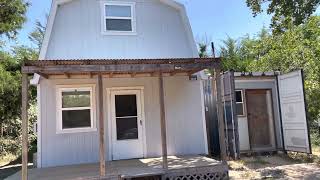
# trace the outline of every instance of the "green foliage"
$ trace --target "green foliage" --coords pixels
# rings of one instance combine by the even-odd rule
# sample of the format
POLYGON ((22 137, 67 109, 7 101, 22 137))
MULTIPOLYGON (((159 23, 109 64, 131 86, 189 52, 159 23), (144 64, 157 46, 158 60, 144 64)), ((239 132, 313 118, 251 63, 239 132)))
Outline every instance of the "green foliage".
POLYGON ((198 43, 199 53, 199 57, 203 58, 208 57, 207 48, 207 44, 205 43, 198 43))
POLYGON ((280 34, 270 34, 267 29, 263 28, 256 37, 251 38, 247 35, 242 38, 235 40, 229 37, 223 41, 223 45, 220 50, 224 71, 231 70, 243 72, 243 71, 248 72, 258 71, 262 72, 273 71, 280 71, 285 73, 299 69, 304 69, 306 95, 308 111, 308 119, 311 125, 311 128, 315 128, 320 117, 320 36, 320 16, 311 16, 307 22, 302 25, 295 26, 280 34))
POLYGON ((36 44, 37 49, 40 50, 45 33, 46 25, 45 25, 38 20, 36 22, 36 26, 33 32, 30 33, 28 39, 29 37, 29 40, 35 44, 36 44))
MULTIPOLYGON (((21 65, 24 59, 33 59, 37 54, 32 49, 21 46, 19 47, 14 47, 13 53, 3 52, 5 51, 0 51, 0 104, 0 127, 2 127, 0 136, 9 136, 15 138, 19 136, 20 117, 21 111, 21 75, 20 68, 21 70, 21 65)), ((30 87, 31 91, 30 92, 31 102, 35 101, 35 96, 36 92, 34 87, 30 87)))
POLYGON ((29 4, 25 2, 22 0, 0 0, 0 36, 5 35, 9 38, 15 38, 19 29, 21 29, 23 24, 26 20, 26 16, 25 15, 29 4))
MULTIPOLYGON (((12 154, 16 155, 20 153, 21 147, 20 138, 21 140, 21 121, 20 117, 21 113, 21 74, 20 70, 23 59, 35 58, 33 56, 37 55, 34 50, 21 46, 19 47, 14 47, 13 53, 9 53, 2 51, 0 51, 0 115, 0 156, 8 154, 12 154)), ((36 116, 35 99, 36 91, 35 87, 30 87, 29 96, 31 99, 30 103, 29 116, 29 138, 30 142, 35 141, 35 137, 33 134, 33 125, 36 120, 36 116)))
POLYGON ((306 22, 307 20, 312 14, 320 4, 320 0, 246 0, 247 6, 251 9, 254 16, 256 16, 264 10, 263 6, 267 7, 267 14, 272 15, 272 19, 271 26, 274 31, 278 33, 284 31, 288 29, 293 25, 295 26, 300 25, 306 22))
MULTIPOLYGON (((29 37, 34 39, 34 43, 36 44, 36 48, 25 46, 13 46, 10 52, 8 52, 0 48, 0 118, 0 156, 4 156, 9 154, 18 155, 21 153, 21 121, 20 117, 21 113, 21 67, 22 63, 26 60, 34 60, 38 59, 39 49, 39 45, 41 44, 43 36, 39 35, 44 32, 43 27, 38 24, 33 32, 31 33, 29 37)), ((36 107, 35 105, 36 89, 34 86, 30 86, 29 91, 29 96, 31 100, 29 106, 30 106, 29 111, 29 142, 31 142, 29 146, 30 150, 34 152, 36 148, 36 137, 33 131, 33 126, 36 121, 36 107)))

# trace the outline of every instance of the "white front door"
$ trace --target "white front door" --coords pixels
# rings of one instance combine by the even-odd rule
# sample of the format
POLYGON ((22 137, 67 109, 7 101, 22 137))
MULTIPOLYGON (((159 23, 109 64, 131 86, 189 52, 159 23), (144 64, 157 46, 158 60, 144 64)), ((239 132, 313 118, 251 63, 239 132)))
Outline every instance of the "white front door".
POLYGON ((112 160, 139 158, 143 157, 143 128, 142 103, 142 95, 141 90, 111 90, 111 128, 112 150, 112 160))

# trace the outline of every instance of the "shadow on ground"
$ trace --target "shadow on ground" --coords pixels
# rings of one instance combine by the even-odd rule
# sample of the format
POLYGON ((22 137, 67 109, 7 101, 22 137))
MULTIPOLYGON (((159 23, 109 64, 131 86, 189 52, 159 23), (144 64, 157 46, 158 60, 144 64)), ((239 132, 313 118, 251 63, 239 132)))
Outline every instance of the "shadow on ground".
MULTIPOLYGON (((19 157, 12 161, 7 164, 0 166, 0 180, 2 180, 12 175, 21 170, 21 166, 22 158, 20 155, 19 157)), ((31 151, 28 155, 28 162, 29 160, 28 168, 32 168, 32 160, 33 154, 31 151)))

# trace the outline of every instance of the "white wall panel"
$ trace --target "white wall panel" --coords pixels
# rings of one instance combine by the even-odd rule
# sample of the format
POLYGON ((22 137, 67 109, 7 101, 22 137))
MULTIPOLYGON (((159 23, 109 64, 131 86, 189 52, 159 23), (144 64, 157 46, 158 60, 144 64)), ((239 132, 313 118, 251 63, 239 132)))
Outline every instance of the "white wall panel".
POLYGON ((46 59, 72 59, 113 58, 117 59, 122 58, 162 58, 185 57, 193 57, 193 48, 195 45, 190 43, 188 36, 188 29, 186 29, 181 15, 178 10, 163 3, 158 0, 129 0, 125 2, 136 2, 136 19, 137 35, 103 35, 101 32, 101 9, 99 0, 76 0, 62 5, 58 7, 46 56, 46 59))
MULTIPOLYGON (((96 84, 97 79, 87 79, 87 77, 80 77, 76 79, 44 79, 40 81, 41 91, 41 122, 42 134, 41 143, 42 157, 41 161, 42 167, 55 166, 73 164, 99 162, 99 155, 98 132, 73 133, 61 134, 56 134, 56 85, 89 84, 96 84)), ((201 95, 200 80, 196 81, 191 81, 185 76, 180 77, 165 77, 164 79, 167 128, 168 153, 172 155, 197 154, 205 154, 207 150, 206 138, 204 135, 204 129, 203 105, 201 99, 201 95)), ((108 152, 109 143, 108 128, 108 113, 107 93, 106 88, 117 87, 125 87, 144 86, 145 131, 146 136, 146 157, 161 157, 160 117, 159 102, 159 89, 157 77, 148 77, 146 78, 103 78, 104 90, 104 103, 106 139, 106 158, 110 159, 108 152)))

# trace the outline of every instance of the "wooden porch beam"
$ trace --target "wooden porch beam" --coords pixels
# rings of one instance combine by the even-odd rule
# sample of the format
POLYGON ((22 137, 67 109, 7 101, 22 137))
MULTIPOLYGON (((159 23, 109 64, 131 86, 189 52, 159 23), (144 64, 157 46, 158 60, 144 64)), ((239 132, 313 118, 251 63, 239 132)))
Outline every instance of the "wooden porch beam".
POLYGON ((101 73, 141 73, 164 72, 174 72, 172 71, 180 72, 184 72, 199 71, 208 68, 215 68, 219 67, 219 63, 215 62, 204 62, 206 63, 184 64, 177 65, 173 64, 122 64, 100 65, 59 65, 37 66, 22 66, 22 73, 32 73, 41 72, 45 74, 63 74, 67 73, 71 74, 82 73, 88 73, 92 72, 101 73), (179 66, 179 69, 176 67, 179 66))
POLYGON ((163 169, 167 169, 168 168, 167 155, 167 147, 166 130, 166 126, 165 111, 164 94, 164 88, 163 77, 162 73, 160 73, 159 78, 159 88, 160 106, 160 120, 161 120, 160 124, 161 132, 162 150, 162 155, 163 165, 162 163, 163 169))
POLYGON ((135 71, 134 73, 131 73, 131 77, 134 78, 136 75, 135 71))
MULTIPOLYGON (((223 112, 224 110, 222 102, 222 98, 221 89, 222 89, 221 84, 221 70, 218 68, 215 69, 212 69, 213 72, 214 70, 214 78, 212 78, 212 84, 215 84, 215 89, 211 90, 216 93, 215 94, 217 102, 217 106, 218 122, 219 136, 220 152, 221 158, 224 162, 225 161, 227 160, 226 147, 225 137, 224 118, 224 114, 223 112)), ((213 85, 212 87, 214 87, 213 85)))
POLYGON ((98 93, 99 99, 98 97, 99 113, 99 148, 100 166, 100 176, 103 177, 106 175, 106 171, 105 156, 104 130, 104 119, 103 96, 103 88, 102 75, 100 74, 98 74, 98 93))
POLYGON ((27 180, 28 178, 27 165, 28 167, 28 74, 23 73, 22 76, 22 107, 21 111, 22 127, 22 180, 27 180))
POLYGON ((93 78, 93 73, 91 71, 89 74, 89 78, 93 78))
POLYGON ((70 78, 70 74, 66 72, 64 72, 64 75, 69 79, 70 78))
POLYGON ((49 77, 48 75, 41 72, 37 72, 37 74, 38 74, 42 77, 46 79, 50 78, 49 77))

